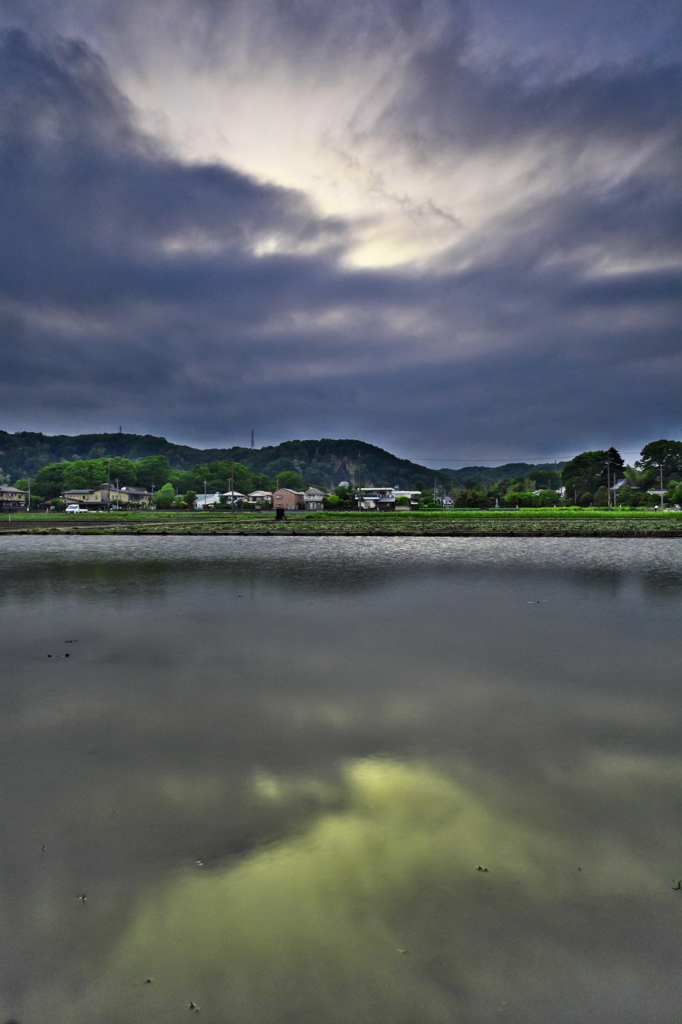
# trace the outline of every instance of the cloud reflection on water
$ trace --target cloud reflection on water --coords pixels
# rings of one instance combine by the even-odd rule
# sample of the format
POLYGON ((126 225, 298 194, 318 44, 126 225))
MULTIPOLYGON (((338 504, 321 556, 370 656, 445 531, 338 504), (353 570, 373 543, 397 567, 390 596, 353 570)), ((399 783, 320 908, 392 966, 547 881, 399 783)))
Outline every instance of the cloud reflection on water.
POLYGON ((2 544, 5 685, 1 692, 0 753, 3 774, 2 899, 7 941, 0 1014, 39 1024, 166 1024, 195 1000, 204 1020, 246 1022, 484 1022, 505 1002, 505 1017, 518 1023, 670 1021, 679 909, 670 881, 679 875, 680 763, 677 629, 682 555, 676 542, 333 542, 259 543, 118 539, 28 538, 15 548, 2 544), (68 662, 44 657, 68 636, 80 638, 68 662), (658 580, 665 600, 657 602, 643 580, 658 580), (602 587, 615 571, 622 585, 602 587))
MULTIPOLYGON (((591 968, 588 952, 571 946, 593 914, 620 915, 641 908, 644 920, 660 893, 660 884, 633 849, 605 847, 603 833, 589 841, 523 821, 428 766, 364 759, 345 767, 346 804, 341 810, 323 813, 302 835, 252 854, 235 867, 204 867, 178 871, 147 894, 105 972, 62 1021, 117 1021, 129 1016, 144 1021, 170 1021, 193 1000, 209 1019, 254 1024, 267 1020, 311 1022, 441 1022, 482 1018, 506 1002, 515 1020, 519 1012, 535 1020, 531 996, 557 998, 556 980, 537 971, 544 960, 559 971, 566 956, 574 958, 573 971, 587 983, 591 968), (557 932, 555 918, 565 916, 570 924, 557 932), (515 942, 507 943, 509 927, 515 928, 515 942), (526 992, 517 992, 519 975, 526 992)), ((601 987, 610 973, 616 980, 627 949, 616 940, 611 950, 600 949, 601 987)), ((644 777, 633 761, 628 770, 639 783, 644 777)), ((571 1019, 558 1009, 556 1019, 571 1019)))

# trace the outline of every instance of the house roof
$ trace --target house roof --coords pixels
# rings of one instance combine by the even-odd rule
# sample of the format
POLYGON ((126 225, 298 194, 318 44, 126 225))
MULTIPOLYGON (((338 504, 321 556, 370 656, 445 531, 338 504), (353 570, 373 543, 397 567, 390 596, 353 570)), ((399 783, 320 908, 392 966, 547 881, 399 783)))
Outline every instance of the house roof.
POLYGON ((6 493, 19 494, 27 494, 28 492, 15 487, 4 485, 0 485, 0 492, 6 493))
POLYGON ((94 489, 101 490, 111 490, 132 493, 132 492, 139 493, 152 493, 147 491, 143 488, 125 485, 117 487, 115 483, 103 482, 94 489))
POLYGON ((105 491, 109 493, 124 493, 130 496, 151 496, 151 493, 143 489, 130 487, 121 487, 117 488, 113 485, 109 486, 105 484, 94 488, 77 488, 61 491, 62 496, 75 495, 92 495, 97 491, 105 491))

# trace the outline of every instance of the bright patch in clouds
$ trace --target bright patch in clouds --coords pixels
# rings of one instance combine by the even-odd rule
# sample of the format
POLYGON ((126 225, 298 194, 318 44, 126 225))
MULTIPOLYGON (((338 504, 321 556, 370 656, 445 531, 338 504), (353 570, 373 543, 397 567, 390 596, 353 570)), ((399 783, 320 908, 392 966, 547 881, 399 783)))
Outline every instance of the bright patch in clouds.
POLYGON ((653 0, 645 30, 636 14, 624 19, 616 0, 520 2, 511 17, 503 0, 382 0, 323 5, 313 0, 118 0, 36 0, 32 11, 5 5, 0 89, 5 163, 3 229, 19 243, 3 271, 8 347, 3 372, 5 409, 25 428, 57 426, 77 378, 90 394, 86 429, 101 429, 117 387, 126 389, 125 406, 141 410, 127 428, 222 445, 246 416, 264 442, 292 436, 361 436, 399 451, 491 450, 516 459, 542 442, 559 451, 638 443, 679 432, 679 376, 660 373, 653 352, 680 353, 682 239, 679 228, 682 101, 682 19, 673 0, 653 0), (48 364, 52 371, 39 386, 44 423, 36 424, 24 382, 48 364), (108 324, 87 349, 80 324, 108 324), (56 327, 34 335, 38 322, 56 327))

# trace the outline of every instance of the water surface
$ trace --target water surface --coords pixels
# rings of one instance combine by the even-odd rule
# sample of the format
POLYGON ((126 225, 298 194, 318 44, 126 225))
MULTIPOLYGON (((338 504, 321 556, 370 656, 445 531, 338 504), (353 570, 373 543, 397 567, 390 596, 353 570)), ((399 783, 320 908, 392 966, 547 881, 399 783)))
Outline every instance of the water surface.
POLYGON ((0 982, 0 1018, 30 1024, 168 1024, 188 1018, 193 1003, 207 1024, 481 1024, 485 1021, 667 1024, 678 1017, 682 878, 680 637, 682 546, 678 540, 355 538, 1 537, 0 541, 2 852, 3 971, 0 982))

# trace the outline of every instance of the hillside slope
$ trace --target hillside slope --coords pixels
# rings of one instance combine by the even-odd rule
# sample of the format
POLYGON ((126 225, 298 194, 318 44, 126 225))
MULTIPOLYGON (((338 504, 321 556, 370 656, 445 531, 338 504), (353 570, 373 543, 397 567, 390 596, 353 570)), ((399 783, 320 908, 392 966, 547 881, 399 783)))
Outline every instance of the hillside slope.
MULTIPOLYGON (((19 432, 12 434, 0 430, 0 469, 12 479, 35 476, 39 469, 52 463, 82 459, 121 457, 135 460, 154 455, 165 455, 173 468, 185 470, 197 465, 222 460, 238 461, 258 473, 263 473, 272 478, 288 470, 300 473, 305 479, 331 488, 345 479, 357 485, 397 485, 415 488, 427 487, 435 479, 433 470, 396 457, 376 446, 354 439, 297 440, 258 449, 241 447, 200 449, 173 443, 162 437, 121 433, 66 435, 47 435, 36 432, 19 432)), ((436 473, 439 483, 446 483, 445 474, 436 473)))
POLYGON ((355 439, 294 440, 256 449, 240 447, 200 449, 173 443, 163 437, 122 433, 67 435, 47 435, 37 432, 0 433, 0 469, 13 481, 23 477, 32 477, 44 466, 58 462, 97 458, 120 457, 136 460, 155 455, 165 455, 174 469, 186 470, 198 465, 226 459, 242 463, 257 473, 262 473, 272 478, 285 471, 298 471, 307 481, 331 488, 346 480, 357 486, 398 486, 406 488, 423 489, 433 486, 434 478, 440 486, 464 485, 468 480, 493 481, 512 476, 526 476, 539 469, 560 469, 563 464, 540 466, 518 463, 503 467, 470 467, 458 470, 434 470, 397 457, 374 445, 355 439))

